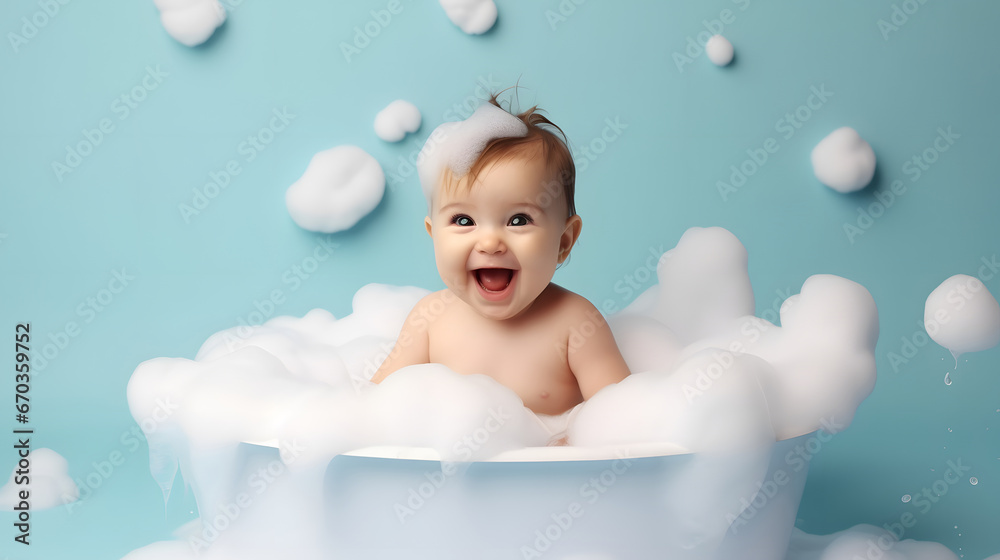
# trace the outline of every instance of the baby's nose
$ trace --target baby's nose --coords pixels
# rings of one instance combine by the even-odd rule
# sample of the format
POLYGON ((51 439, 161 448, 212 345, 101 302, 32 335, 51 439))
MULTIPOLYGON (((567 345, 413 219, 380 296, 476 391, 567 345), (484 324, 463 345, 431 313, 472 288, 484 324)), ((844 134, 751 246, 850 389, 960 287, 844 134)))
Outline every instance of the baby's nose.
POLYGON ((482 234, 478 240, 477 245, 477 250, 482 253, 489 254, 503 253, 506 249, 501 236, 491 231, 487 231, 482 234))

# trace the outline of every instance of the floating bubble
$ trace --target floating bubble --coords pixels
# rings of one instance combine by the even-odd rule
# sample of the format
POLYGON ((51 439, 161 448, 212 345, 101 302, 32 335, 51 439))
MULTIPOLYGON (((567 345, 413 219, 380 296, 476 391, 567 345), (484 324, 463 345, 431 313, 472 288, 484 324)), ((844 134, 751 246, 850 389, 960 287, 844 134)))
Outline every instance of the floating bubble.
POLYGON ((726 66, 732 61, 734 54, 734 48, 730 41, 721 35, 714 35, 708 41, 705 46, 705 50, 712 63, 718 66, 726 66))
POLYGON ((815 176, 824 184, 841 193, 846 193, 860 190, 870 183, 874 175, 876 164, 876 157, 871 146, 851 127, 841 127, 831 133, 817 144, 811 152, 811 160, 815 176))
POLYGON ((187 0, 183 1, 169 0, 155 0, 155 4, 159 9, 161 22, 170 36, 186 46, 195 46, 205 42, 226 19, 226 11, 223 5, 217 0, 187 0))
POLYGON ((382 199, 385 189, 385 175, 377 160, 357 146, 342 145, 315 154, 301 177, 287 189, 285 199, 289 213, 296 224, 307 230, 325 233, 332 233, 349 229, 375 208, 382 199))
POLYGON ((374 123, 374 129, 379 138, 388 142, 397 142, 403 139, 407 133, 413 133, 419 129, 421 122, 421 115, 416 106, 406 100, 395 100, 377 114, 374 123))
POLYGON ((936 342, 952 352, 957 366, 959 356, 965 353, 986 350, 995 346, 1000 342, 1000 305, 978 278, 962 274, 957 274, 947 279, 931 292, 925 303, 924 323, 929 336, 936 342))
POLYGON ((902 495, 901 501, 904 503, 908 503, 910 502, 912 498, 911 495, 907 494, 903 496, 902 495))
POLYGON ((970 481, 969 479, 971 485, 976 485, 978 484, 978 480, 977 477, 970 477, 970 481))
POLYGON ((494 0, 441 0, 440 4, 451 21, 469 35, 480 35, 492 28, 497 19, 498 11, 494 0))

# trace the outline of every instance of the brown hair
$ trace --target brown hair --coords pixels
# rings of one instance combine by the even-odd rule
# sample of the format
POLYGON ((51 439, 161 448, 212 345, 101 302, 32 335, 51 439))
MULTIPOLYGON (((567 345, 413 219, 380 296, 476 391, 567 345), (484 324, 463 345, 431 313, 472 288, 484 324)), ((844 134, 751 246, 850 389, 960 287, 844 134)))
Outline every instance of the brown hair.
MULTIPOLYGON (((551 179, 544 186, 548 196, 549 203, 538 203, 543 207, 551 203, 558 191, 550 193, 551 187, 561 187, 566 199, 569 217, 576 214, 574 197, 575 189, 575 167, 565 133, 546 117, 540 114, 542 110, 535 106, 517 115, 504 108, 527 126, 526 136, 497 138, 488 142, 470 169, 467 175, 467 185, 473 185, 480 172, 491 163, 505 160, 540 149, 541 155, 548 164, 551 179)), ((488 102, 499 108, 504 109, 498 100, 501 92, 492 94, 488 102)), ((445 180, 446 185, 451 181, 445 180)))

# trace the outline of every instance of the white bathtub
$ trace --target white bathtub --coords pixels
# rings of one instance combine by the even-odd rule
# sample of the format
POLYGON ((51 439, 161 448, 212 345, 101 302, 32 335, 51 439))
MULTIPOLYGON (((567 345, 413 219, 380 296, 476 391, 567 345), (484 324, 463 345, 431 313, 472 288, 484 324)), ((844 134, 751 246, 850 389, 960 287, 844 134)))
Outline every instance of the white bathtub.
POLYGON ((717 538, 692 548, 690 534, 699 528, 664 521, 692 504, 677 502, 677 476, 690 476, 693 456, 665 446, 630 447, 628 457, 619 452, 581 448, 531 448, 505 453, 488 461, 466 463, 464 471, 444 473, 432 450, 415 448, 370 448, 334 458, 324 470, 309 477, 282 476, 277 450, 265 445, 241 444, 239 462, 244 468, 241 487, 223 493, 231 498, 241 491, 254 500, 240 515, 254 518, 255 533, 226 530, 221 537, 258 551, 271 548, 282 557, 295 558, 298 551, 319 550, 325 558, 410 560, 417 559, 507 560, 533 558, 569 560, 730 559, 784 559, 809 465, 792 454, 795 445, 803 446, 813 433, 775 443, 760 491, 728 497, 749 507, 732 510, 734 521, 727 519, 717 538), (322 519, 319 530, 303 530, 311 519, 322 519), (269 465, 272 470, 265 486, 259 473, 269 465), (259 533, 260 526, 268 527, 266 536, 259 533))

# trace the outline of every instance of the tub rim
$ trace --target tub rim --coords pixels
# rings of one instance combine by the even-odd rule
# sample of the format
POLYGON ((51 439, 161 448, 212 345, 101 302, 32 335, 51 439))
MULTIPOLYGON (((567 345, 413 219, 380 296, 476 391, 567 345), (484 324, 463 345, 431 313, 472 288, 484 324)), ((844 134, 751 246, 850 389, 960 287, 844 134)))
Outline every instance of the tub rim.
MULTIPOLYGON (((491 457, 467 462, 502 463, 585 461, 604 461, 620 459, 636 459, 691 454, 690 450, 680 445, 664 442, 648 442, 615 445, 595 446, 566 446, 526 447, 505 451, 491 457)), ((437 462, 442 462, 440 454, 434 448, 413 446, 371 446, 353 450, 342 454, 348 456, 387 459, 395 459, 437 462)), ((244 441, 243 443, 267 447, 278 448, 278 439, 261 441, 244 441)), ((811 434, 818 430, 811 430, 798 435, 776 439, 775 444, 811 434)))

